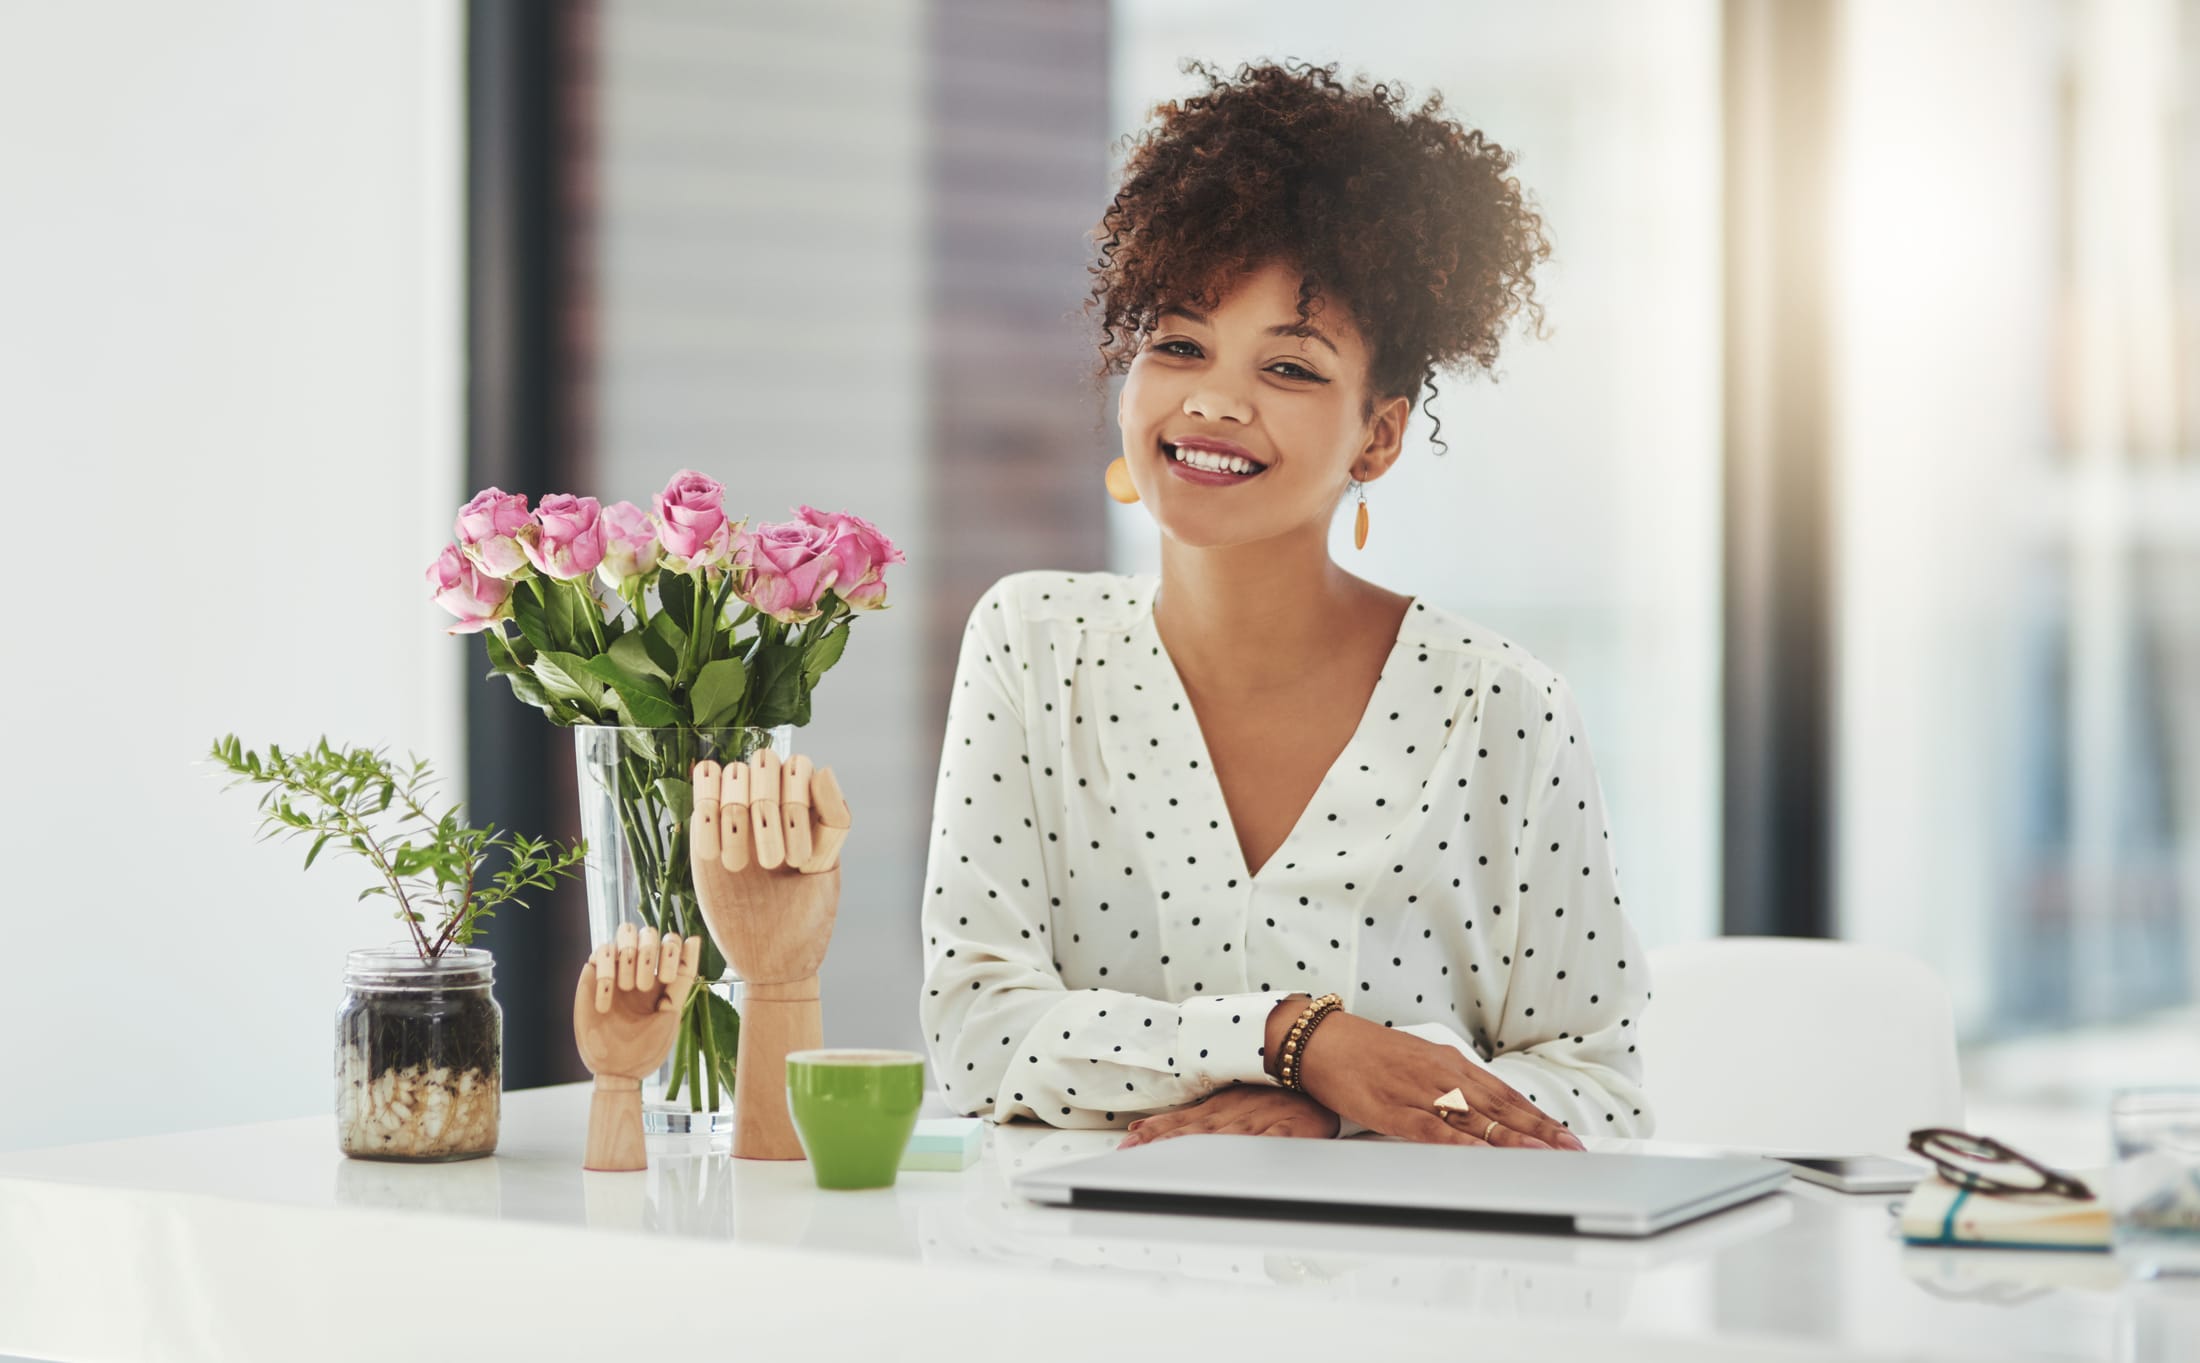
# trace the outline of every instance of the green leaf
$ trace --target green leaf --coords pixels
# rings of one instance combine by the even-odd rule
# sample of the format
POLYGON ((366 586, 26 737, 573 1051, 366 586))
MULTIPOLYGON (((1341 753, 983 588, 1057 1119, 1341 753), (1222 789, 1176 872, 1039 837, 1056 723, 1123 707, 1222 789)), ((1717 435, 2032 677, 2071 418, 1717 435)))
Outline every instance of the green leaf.
POLYGON ((849 631, 848 625, 841 625, 812 642, 804 652, 803 668, 813 686, 822 675, 839 661, 844 651, 849 631))
POLYGON ((800 653, 792 648, 775 645, 759 649, 756 660, 757 674, 751 692, 754 700, 749 721, 753 726, 769 728, 792 722, 800 706, 802 673, 800 653))
POLYGON ((667 669, 660 666, 646 644, 646 636, 638 634, 627 634, 610 644, 608 655, 630 673, 655 677, 660 680, 669 682, 676 667, 667 669))
POLYGON ((718 1080, 729 1094, 734 1090, 740 1026, 739 1014, 728 1001, 709 988, 699 979, 695 987, 703 996, 704 1018, 709 1034, 711 1056, 718 1080))
POLYGON ((530 671, 508 674, 507 679, 516 697, 522 701, 551 713, 554 720, 560 705, 548 692, 541 682, 530 671))
POLYGON ((672 777, 660 778, 656 785, 668 812, 672 815, 675 827, 685 826, 693 812, 693 793, 691 783, 684 779, 672 777))
POLYGON ((480 633, 494 674, 509 675, 525 670, 523 666, 513 655, 509 645, 497 628, 491 628, 480 633))
POLYGON ((651 617, 642 638, 652 660, 656 662, 660 673, 667 676, 676 675, 687 646, 688 634, 666 613, 661 611, 651 617))
POLYGON ((560 650, 593 643, 594 637, 585 624, 579 594, 569 584, 553 581, 542 581, 546 599, 546 613, 552 638, 560 650))
POLYGON ((600 707, 604 684, 592 672, 590 660, 571 653, 543 650, 536 659, 533 668, 534 674, 553 697, 582 703, 591 707, 600 707))
POLYGON ((309 869, 332 836, 330 833, 323 833, 315 840, 304 861, 303 869, 309 869))
POLYGON ((524 639, 537 651, 546 651, 559 647, 553 636, 543 596, 545 589, 542 578, 527 578, 515 583, 511 596, 515 621, 524 639))
POLYGON ((629 723, 640 727, 678 727, 682 722, 681 713, 663 682, 653 677, 638 675, 626 669, 608 655, 586 660, 586 671, 612 688, 629 723))
POLYGON ((685 633, 692 633, 694 627, 695 605, 695 581, 692 576, 667 569, 659 573, 658 585, 661 610, 685 633))
POLYGON ((725 658, 704 665, 689 693, 697 727, 709 727, 730 723, 738 711, 745 693, 746 678, 744 665, 737 659, 725 658))

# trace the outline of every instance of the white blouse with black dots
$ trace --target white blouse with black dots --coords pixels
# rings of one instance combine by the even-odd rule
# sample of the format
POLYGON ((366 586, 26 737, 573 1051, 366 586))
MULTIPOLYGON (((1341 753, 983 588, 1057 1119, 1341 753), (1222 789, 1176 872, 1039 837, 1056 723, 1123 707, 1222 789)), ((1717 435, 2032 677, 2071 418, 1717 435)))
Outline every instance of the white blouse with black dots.
MULTIPOLYGON (((1288 836, 1256 875, 1249 875, 1195 715, 1151 617, 1157 576, 1030 571, 1001 578, 976 603, 965 631, 948 713, 921 911, 925 972, 920 1009, 936 1082, 956 1110, 1001 1121, 1026 1114, 1060 1127, 1107 1127, 1196 1102, 1230 1082, 1276 1086, 1264 1067, 1266 1019, 1286 994, 1337 992, 1350 1012, 1458 1049, 1578 1133, 1643 1137, 1653 1129, 1636 1041, 1649 983, 1636 936, 1623 912, 1603 801, 1575 700, 1561 676, 1504 638, 1420 597, 1412 602, 1359 725, 1288 836)), ((1346 1118, 1340 1136, 1369 1129, 1346 1118)))

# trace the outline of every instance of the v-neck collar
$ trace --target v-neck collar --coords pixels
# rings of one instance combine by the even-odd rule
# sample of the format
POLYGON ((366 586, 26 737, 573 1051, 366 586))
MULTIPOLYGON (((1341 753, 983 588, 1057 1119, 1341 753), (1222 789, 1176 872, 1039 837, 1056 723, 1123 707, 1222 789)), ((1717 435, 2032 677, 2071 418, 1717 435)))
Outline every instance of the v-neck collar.
POLYGON ((1398 684, 1400 669, 1396 664, 1415 614, 1425 609, 1421 596, 1414 595, 1402 617, 1379 675, 1350 738, 1331 763, 1284 838, 1269 855, 1257 873, 1248 869, 1240 840, 1194 707, 1155 621, 1152 605, 1159 586, 1157 577, 1149 580, 1140 602, 1138 629, 1143 632, 1164 682, 1178 729, 1176 737, 1182 750, 1196 753, 1202 792, 1237 875, 1248 885, 1265 885, 1274 879, 1273 873, 1296 866, 1295 860, 1286 860, 1303 837, 1306 821, 1338 783, 1339 776, 1372 750, 1371 727, 1388 702, 1388 691, 1398 684))

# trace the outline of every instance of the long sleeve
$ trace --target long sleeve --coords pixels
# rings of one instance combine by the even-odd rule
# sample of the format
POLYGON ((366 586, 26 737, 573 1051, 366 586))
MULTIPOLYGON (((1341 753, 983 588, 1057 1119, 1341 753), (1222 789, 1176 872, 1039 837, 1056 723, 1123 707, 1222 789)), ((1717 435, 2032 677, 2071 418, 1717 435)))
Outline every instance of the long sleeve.
POLYGON ((964 632, 947 717, 920 916, 925 966, 920 1012, 940 1090, 957 1112, 1003 1121, 1024 1114, 1061 1127, 1121 1126, 1147 1112, 1182 1106, 1232 1082, 1274 1085, 1264 1066, 1265 1021, 1287 990, 1195 996, 1180 1003, 1102 987, 1067 989, 1048 927, 1063 888, 1054 884, 1035 792, 1034 752, 1053 755, 1052 741, 1040 742, 1017 648, 1019 603, 1014 576, 995 583, 977 602, 964 632))
MULTIPOLYGON (((1487 1057, 1451 1028, 1433 1021, 1399 1028, 1454 1048, 1579 1135, 1648 1136, 1655 1121, 1642 1086, 1643 1065, 1637 1047, 1640 1019, 1650 996, 1650 981, 1637 936, 1623 911, 1605 806, 1576 702, 1562 676, 1551 673, 1523 723, 1542 723, 1524 789, 1513 797, 1524 813, 1518 830, 1517 872, 1489 925, 1508 924, 1496 937, 1504 981, 1492 1024, 1487 1057)), ((1340 1138, 1370 1129, 1341 1118, 1340 1138)))

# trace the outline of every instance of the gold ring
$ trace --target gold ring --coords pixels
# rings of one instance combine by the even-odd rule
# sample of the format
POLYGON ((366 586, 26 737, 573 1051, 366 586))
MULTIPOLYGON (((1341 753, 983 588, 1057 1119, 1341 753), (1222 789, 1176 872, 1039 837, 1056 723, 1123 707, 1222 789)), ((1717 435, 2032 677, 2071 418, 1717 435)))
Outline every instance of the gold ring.
POLYGON ((1486 1128, 1482 1139, 1488 1144, 1490 1140, 1490 1134, 1499 1123, 1493 1118, 1486 1128))

